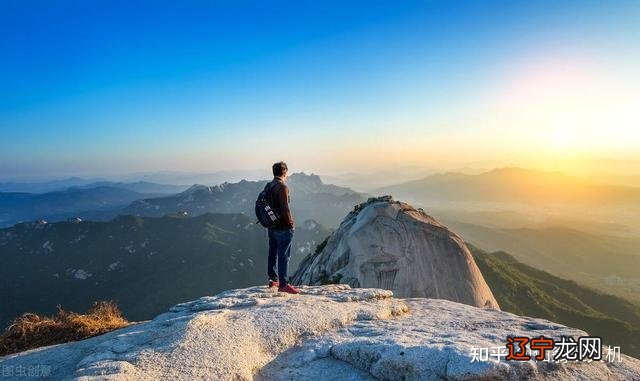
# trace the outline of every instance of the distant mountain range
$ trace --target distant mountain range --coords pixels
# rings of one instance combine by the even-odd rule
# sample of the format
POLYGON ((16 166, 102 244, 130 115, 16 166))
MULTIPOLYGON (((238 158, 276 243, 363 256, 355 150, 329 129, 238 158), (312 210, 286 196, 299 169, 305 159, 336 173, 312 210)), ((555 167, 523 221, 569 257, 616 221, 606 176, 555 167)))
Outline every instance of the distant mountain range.
MULTIPOLYGON (((237 183, 225 183, 215 186, 194 185, 185 191, 178 194, 162 197, 151 198, 135 201, 119 213, 143 216, 159 216, 170 213, 186 212, 195 216, 208 212, 217 213, 244 213, 253 217, 256 197, 268 181, 249 181, 243 180, 237 183)), ((295 218, 301 220, 312 219, 329 226, 335 226, 353 207, 366 199, 366 194, 355 192, 348 188, 323 183, 319 176, 296 173, 288 177, 287 182, 290 192, 292 210, 295 218)))
POLYGON ((184 185, 177 185, 161 184, 144 181, 128 182, 121 182, 102 181, 98 182, 94 182, 83 186, 78 187, 86 189, 100 187, 112 187, 129 190, 135 192, 146 194, 156 194, 160 195, 165 194, 173 194, 181 192, 187 189, 190 186, 184 185))
MULTIPOLYGON (((239 212, 252 215, 253 201, 266 182, 242 180, 234 183, 226 182, 215 186, 197 185, 170 185, 138 180, 134 182, 93 181, 77 178, 72 178, 53 182, 25 184, 13 183, 0 183, 0 190, 31 189, 31 193, 54 187, 67 186, 63 189, 36 195, 23 192, 10 192, 0 193, 0 227, 9 226, 16 222, 37 219, 61 220, 71 217, 100 220, 107 220, 121 214, 131 214, 145 216, 156 216, 183 211, 196 215, 208 212, 239 212), (76 205, 75 198, 81 201, 76 205)), ((453 173, 433 175, 423 179, 380 188, 372 192, 377 195, 388 194, 419 206, 442 207, 455 203, 464 205, 495 204, 543 205, 564 207, 573 206, 603 207, 638 206, 640 202, 640 187, 606 185, 559 173, 515 168, 502 168, 476 175, 453 173)), ((304 219, 312 218, 333 227, 352 206, 363 201, 368 196, 348 188, 326 184, 318 176, 295 173, 289 179, 294 211, 304 219)))
POLYGON ((116 210, 124 208, 133 201, 146 197, 152 196, 152 194, 145 194, 118 187, 106 186, 100 186, 92 188, 71 188, 61 191, 50 192, 42 194, 22 193, 13 192, 9 193, 0 193, 0 227, 10 226, 19 221, 46 220, 62 220, 72 217, 79 217, 95 219, 113 218, 116 214, 116 210))
POLYGON ((103 187, 120 188, 140 193, 153 194, 169 194, 181 192, 189 187, 186 185, 181 185, 163 184, 145 181, 130 181, 126 182, 120 181, 119 182, 93 179, 74 178, 70 178, 65 180, 58 180, 46 182, 32 183, 8 182, 0 183, 0 192, 16 193, 32 193, 39 194, 67 190, 71 188, 83 188, 85 189, 103 187))
POLYGON ((144 183, 175 186, 183 189, 166 193, 176 193, 188 188, 188 184, 220 184, 224 182, 237 182, 243 179, 254 180, 261 179, 270 174, 270 170, 239 170, 227 171, 205 172, 163 171, 131 174, 127 175, 113 176, 106 178, 90 177, 92 178, 73 177, 51 180, 0 181, 0 192, 10 192, 43 193, 63 190, 73 187, 85 187, 103 183, 110 186, 119 184, 144 183))
POLYGON ((395 198, 422 204, 445 202, 488 202, 538 204, 564 204, 568 205, 585 204, 600 206, 627 204, 636 204, 640 202, 640 188, 601 184, 556 172, 549 172, 516 168, 501 168, 476 175, 470 175, 459 173, 449 173, 433 175, 420 180, 412 181, 377 189, 374 193, 391 195, 395 198))
POLYGON ((255 180, 262 179, 270 175, 270 168, 266 170, 226 170, 211 172, 197 172, 175 171, 162 171, 147 173, 142 173, 131 175, 121 179, 121 181, 131 182, 144 181, 156 183, 180 185, 185 184, 202 184, 217 185, 226 182, 238 182, 244 179, 249 180, 255 180))
POLYGON ((187 188, 189 184, 220 184, 224 182, 237 182, 243 179, 258 179, 263 178, 271 172, 263 170, 237 170, 235 171, 199 172, 165 171, 132 174, 124 176, 119 176, 107 178, 94 178, 72 177, 52 180, 30 181, 6 181, 0 182, 0 192, 12 192, 43 193, 64 190, 71 187, 77 187, 90 186, 97 183, 107 183, 111 185, 117 184, 146 183, 158 184, 182 187, 183 189, 169 193, 176 193, 187 188))
POLYGON ((445 220, 446 224, 462 235, 465 240, 484 250, 491 251, 507 251, 522 262, 564 278, 572 279, 607 292, 640 301, 640 266, 631 265, 640 262, 640 238, 611 236, 603 234, 587 233, 578 230, 561 227, 534 228, 492 228, 449 220, 445 220))
POLYGON ((73 177, 64 179, 47 181, 31 182, 0 182, 0 192, 10 192, 33 193, 42 193, 65 190, 71 187, 85 186, 92 183, 103 181, 102 179, 73 177))
POLYGON ((618 297, 595 291, 568 280, 557 277, 519 262, 512 256, 504 252, 487 253, 472 246, 473 256, 485 279, 502 309, 515 314, 542 318, 585 330, 592 335, 601 336, 606 343, 621 347, 622 352, 636 357, 640 356, 640 306, 618 297))
MULTIPOLYGON (((116 300, 128 318, 135 320, 148 319, 176 303, 206 295, 212 295, 226 289, 266 283, 267 242, 265 229, 254 223, 254 219, 242 214, 207 214, 196 217, 168 216, 157 218, 122 216, 108 222, 73 221, 44 224, 24 223, 0 231, 0 298, 2 305, 0 312, 0 325, 4 326, 11 319, 27 311, 49 314, 55 312, 57 305, 73 310, 84 311, 96 300, 116 300)), ((291 264, 293 272, 303 257, 313 250, 331 232, 328 228, 311 220, 299 222, 295 233, 291 264)))
MULTIPOLYGON (((267 181, 251 181, 243 180, 237 183, 225 183, 213 186, 195 185, 190 187, 152 183, 142 181, 130 183, 122 182, 95 182, 58 191, 39 194, 8 192, 0 193, 0 227, 8 227, 17 222, 37 220, 58 221, 77 217, 90 220, 107 221, 118 215, 161 216, 165 214, 184 212, 194 216, 206 213, 244 213, 253 217, 254 202, 267 181)), ((347 188, 323 183, 319 176, 299 173, 291 175, 287 181, 290 187, 294 216, 301 221, 313 219, 332 227, 355 205, 363 201, 367 196, 347 188)))

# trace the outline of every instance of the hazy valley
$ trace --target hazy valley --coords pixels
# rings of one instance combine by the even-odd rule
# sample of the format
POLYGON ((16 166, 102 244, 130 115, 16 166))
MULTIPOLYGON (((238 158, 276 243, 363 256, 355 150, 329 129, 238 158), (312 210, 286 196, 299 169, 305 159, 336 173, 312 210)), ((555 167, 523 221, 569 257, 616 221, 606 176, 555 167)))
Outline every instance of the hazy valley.
MULTIPOLYGON (((242 214, 207 214, 196 217, 169 216, 154 218, 127 216, 120 216, 108 222, 63 222, 43 224, 27 223, 0 230, 0 252, 2 256, 0 298, 4 301, 0 315, 0 323, 3 327, 13 318, 27 311, 50 314, 60 305, 67 309, 84 311, 96 300, 116 300, 128 318, 136 320, 145 320, 181 301, 219 292, 226 289, 266 283, 266 259, 267 245, 265 231, 254 219, 242 214)), ((293 245, 291 263, 292 269, 330 233, 329 228, 309 220, 299 224, 293 245)))

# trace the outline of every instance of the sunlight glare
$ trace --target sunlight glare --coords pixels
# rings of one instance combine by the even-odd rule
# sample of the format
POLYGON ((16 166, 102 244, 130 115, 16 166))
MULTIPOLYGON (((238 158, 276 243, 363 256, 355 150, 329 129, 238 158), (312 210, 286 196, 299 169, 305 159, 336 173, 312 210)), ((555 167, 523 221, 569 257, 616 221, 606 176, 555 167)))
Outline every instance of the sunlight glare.
POLYGON ((552 131, 551 140, 552 145, 554 149, 559 150, 565 150, 569 148, 571 144, 572 138, 571 134, 569 130, 565 128, 557 128, 552 131))

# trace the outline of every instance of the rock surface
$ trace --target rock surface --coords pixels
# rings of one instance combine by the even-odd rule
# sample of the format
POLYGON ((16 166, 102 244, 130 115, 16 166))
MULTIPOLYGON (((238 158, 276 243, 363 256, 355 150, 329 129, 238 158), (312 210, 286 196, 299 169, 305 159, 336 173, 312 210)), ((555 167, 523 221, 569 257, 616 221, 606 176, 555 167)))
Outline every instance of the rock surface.
MULTIPOLYGON (((204 297, 194 301, 177 305, 154 319, 86 340, 38 349, 0 358, 0 366, 3 370, 26 369, 30 366, 50 367, 50 379, 173 380, 371 380, 512 379, 640 379, 640 361, 623 355, 621 363, 600 361, 576 363, 514 362, 497 361, 471 362, 471 347, 504 347, 506 335, 558 337, 562 335, 583 336, 584 332, 539 319, 526 318, 491 309, 483 309, 444 300, 422 299, 393 299, 391 291, 376 289, 352 289, 347 285, 304 286, 302 295, 292 295, 261 287, 226 291, 214 297, 204 297)), ((24 381, 27 377, 15 377, 24 381)))
POLYGON ((371 199, 357 206, 344 220, 336 231, 331 235, 322 251, 308 257, 302 262, 293 278, 295 284, 315 285, 333 283, 349 284, 353 287, 372 287, 392 290, 397 297, 420 297, 444 299, 480 307, 500 308, 463 240, 432 217, 405 203, 394 201, 389 195, 371 199))

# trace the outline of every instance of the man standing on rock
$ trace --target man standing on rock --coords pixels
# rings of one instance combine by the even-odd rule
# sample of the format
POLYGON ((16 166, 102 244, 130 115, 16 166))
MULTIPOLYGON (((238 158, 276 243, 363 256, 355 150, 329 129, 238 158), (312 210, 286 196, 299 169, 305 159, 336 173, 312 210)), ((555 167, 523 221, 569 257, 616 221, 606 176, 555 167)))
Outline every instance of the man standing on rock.
POLYGON ((289 205, 290 201, 289 190, 285 182, 288 169, 286 163, 283 162, 273 163, 272 170, 274 177, 270 185, 267 197, 269 204, 279 217, 279 220, 276 226, 268 229, 269 244, 268 263, 268 267, 269 287, 278 287, 278 291, 294 294, 301 292, 287 282, 288 266, 294 229, 294 220, 289 205), (278 272, 275 271, 276 259, 278 272))

